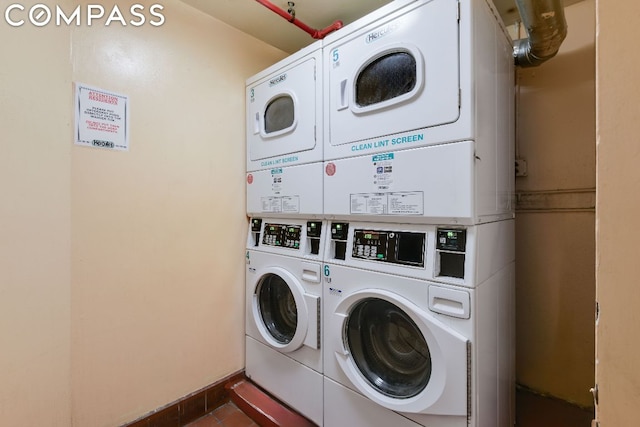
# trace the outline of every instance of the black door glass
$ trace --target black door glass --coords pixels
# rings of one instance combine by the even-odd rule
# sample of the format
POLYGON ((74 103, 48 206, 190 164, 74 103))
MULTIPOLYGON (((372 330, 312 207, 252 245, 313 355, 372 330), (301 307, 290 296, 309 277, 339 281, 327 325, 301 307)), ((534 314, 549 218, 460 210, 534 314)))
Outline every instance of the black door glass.
POLYGON ((366 66, 359 74, 356 81, 356 104, 361 107, 368 106, 386 101, 410 92, 415 88, 417 79, 417 68, 415 59, 409 52, 393 52, 376 59, 366 66))
POLYGON ((392 303, 377 298, 370 298, 359 302, 349 315, 346 328, 348 348, 355 363, 370 385, 385 395, 395 398, 410 398, 420 393, 428 384, 432 371, 431 358, 427 342, 415 323, 405 312, 392 303))
POLYGON ((261 280, 257 290, 259 310, 263 323, 271 336, 278 342, 282 344, 288 344, 292 340, 297 328, 297 307, 292 293, 285 281, 280 276, 273 274, 267 274, 261 280))
POLYGON ((274 99, 267 105, 264 118, 265 120, 265 133, 272 133, 286 129, 292 126, 294 122, 294 103, 292 97, 287 95, 283 95, 274 99))

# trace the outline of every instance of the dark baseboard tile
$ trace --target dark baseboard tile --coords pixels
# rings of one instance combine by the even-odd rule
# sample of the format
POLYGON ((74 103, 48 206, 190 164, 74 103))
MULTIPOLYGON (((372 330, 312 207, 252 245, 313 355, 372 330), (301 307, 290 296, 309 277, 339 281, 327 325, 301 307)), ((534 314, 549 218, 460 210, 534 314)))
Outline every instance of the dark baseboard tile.
POLYGON ((180 427, 205 415, 211 412, 230 400, 229 394, 225 386, 229 383, 233 384, 245 378, 244 370, 230 375, 202 389, 188 395, 176 401, 147 414, 137 420, 123 425, 122 427, 180 427))

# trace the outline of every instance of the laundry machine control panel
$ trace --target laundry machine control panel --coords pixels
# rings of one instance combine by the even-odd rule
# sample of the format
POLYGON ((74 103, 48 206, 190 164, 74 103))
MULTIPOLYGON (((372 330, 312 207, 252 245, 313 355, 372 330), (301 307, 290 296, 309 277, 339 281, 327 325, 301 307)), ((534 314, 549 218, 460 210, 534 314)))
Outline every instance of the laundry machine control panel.
POLYGON ((297 225, 275 224, 265 224, 262 242, 263 245, 289 248, 298 250, 300 246, 301 226, 297 225))
POLYGON ((373 230, 355 229, 353 239, 352 257, 362 259, 385 262, 396 264, 424 267, 425 263, 425 250, 426 234, 421 232, 391 231, 373 230))

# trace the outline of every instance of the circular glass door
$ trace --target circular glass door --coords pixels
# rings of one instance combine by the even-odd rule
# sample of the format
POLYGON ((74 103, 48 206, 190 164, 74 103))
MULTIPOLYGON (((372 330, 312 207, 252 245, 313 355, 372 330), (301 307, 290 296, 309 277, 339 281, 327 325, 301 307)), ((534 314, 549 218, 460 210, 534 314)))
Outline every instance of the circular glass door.
POLYGON ((426 340, 416 324, 403 310, 388 301, 376 298, 367 298, 357 303, 350 312, 347 321, 345 333, 346 342, 352 358, 359 371, 373 388, 387 396, 395 398, 410 398, 419 394, 428 385, 432 372, 432 359, 426 340))
POLYGON ((269 334, 280 344, 288 344, 293 340, 298 324, 298 310, 293 293, 284 279, 278 275, 270 273, 262 277, 256 289, 258 310, 263 324, 269 334))

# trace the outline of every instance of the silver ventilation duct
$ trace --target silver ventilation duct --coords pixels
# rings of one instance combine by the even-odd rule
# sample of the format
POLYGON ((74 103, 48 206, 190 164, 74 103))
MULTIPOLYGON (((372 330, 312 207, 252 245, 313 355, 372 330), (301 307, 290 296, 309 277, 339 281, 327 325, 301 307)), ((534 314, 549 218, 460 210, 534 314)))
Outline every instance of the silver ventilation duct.
POLYGON ((567 33, 567 29, 562 0, 515 0, 524 26, 528 34, 528 38, 515 41, 514 50, 515 65, 525 67, 534 67, 539 65, 556 55, 567 33))

